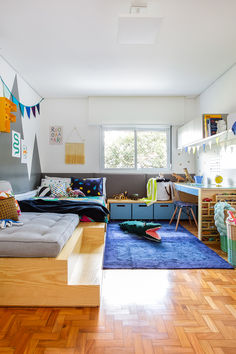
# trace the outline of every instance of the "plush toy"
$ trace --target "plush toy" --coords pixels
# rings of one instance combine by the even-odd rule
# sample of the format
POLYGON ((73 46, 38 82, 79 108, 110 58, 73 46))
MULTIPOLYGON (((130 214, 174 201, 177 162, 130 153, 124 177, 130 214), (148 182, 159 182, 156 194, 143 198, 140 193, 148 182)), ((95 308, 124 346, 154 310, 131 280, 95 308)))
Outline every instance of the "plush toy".
POLYGON ((231 205, 226 202, 219 202, 215 204, 214 209, 214 218, 216 227, 220 235, 221 241, 221 249, 225 252, 227 252, 228 247, 227 246, 227 229, 226 224, 224 219, 225 219, 224 211, 226 210, 235 211, 235 210, 231 205))
POLYGON ((70 187, 69 186, 66 190, 69 197, 77 198, 80 197, 85 197, 85 195, 82 191, 78 189, 74 190, 70 187))
POLYGON ((181 176, 174 173, 172 173, 172 176, 176 178, 177 182, 178 183, 182 181, 184 182, 185 180, 186 179, 181 176))
POLYGON ((139 221, 126 221, 119 224, 121 229, 124 231, 129 231, 127 232, 133 233, 148 239, 152 241, 158 242, 162 241, 160 235, 156 232, 161 228, 161 224, 157 223, 153 223, 151 222, 147 223, 139 221))
POLYGON ((228 216, 227 221, 231 223, 236 226, 236 217, 233 212, 228 210, 227 213, 228 211, 228 216))
POLYGON ((16 221, 11 219, 1 219, 0 222, 0 229, 5 229, 7 227, 18 226, 22 226, 23 224, 24 223, 20 221, 16 221))

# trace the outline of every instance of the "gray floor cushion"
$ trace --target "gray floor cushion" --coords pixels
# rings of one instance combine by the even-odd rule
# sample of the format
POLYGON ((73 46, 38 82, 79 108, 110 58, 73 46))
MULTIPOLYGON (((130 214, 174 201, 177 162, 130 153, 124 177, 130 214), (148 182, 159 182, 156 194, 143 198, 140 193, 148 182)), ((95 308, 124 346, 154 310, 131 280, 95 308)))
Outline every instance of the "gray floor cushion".
POLYGON ((0 230, 0 257, 56 257, 72 234, 79 222, 79 218, 78 215, 72 214, 42 213, 23 212, 19 219, 25 224, 22 226, 15 226, 0 230))

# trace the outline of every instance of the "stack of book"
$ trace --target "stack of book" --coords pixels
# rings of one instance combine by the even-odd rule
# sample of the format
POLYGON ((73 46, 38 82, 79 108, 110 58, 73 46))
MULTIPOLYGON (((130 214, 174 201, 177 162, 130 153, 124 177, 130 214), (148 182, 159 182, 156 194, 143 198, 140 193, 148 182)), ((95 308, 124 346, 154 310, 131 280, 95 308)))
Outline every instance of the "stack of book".
POLYGON ((217 122, 225 119, 221 116, 223 115, 203 115, 204 131, 204 136, 205 138, 208 137, 215 135, 217 132, 217 122))

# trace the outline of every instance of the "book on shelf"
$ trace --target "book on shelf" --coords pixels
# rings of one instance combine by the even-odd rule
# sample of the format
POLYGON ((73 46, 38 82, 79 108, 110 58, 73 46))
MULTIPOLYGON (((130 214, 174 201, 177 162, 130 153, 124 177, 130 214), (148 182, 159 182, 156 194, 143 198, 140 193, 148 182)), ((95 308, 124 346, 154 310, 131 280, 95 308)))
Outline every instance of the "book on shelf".
POLYGON ((205 139, 207 137, 213 136, 213 135, 217 134, 217 122, 224 119, 222 115, 215 115, 205 114, 204 116, 203 114, 203 119, 204 135, 205 139))

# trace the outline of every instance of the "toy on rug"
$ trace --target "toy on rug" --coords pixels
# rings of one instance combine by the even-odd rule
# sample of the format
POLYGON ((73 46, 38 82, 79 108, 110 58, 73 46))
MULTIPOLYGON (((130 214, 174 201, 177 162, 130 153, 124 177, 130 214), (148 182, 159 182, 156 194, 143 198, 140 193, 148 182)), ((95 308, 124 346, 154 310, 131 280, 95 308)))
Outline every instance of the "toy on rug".
POLYGON ((74 190, 70 187, 69 186, 66 190, 67 193, 69 197, 75 197, 73 198, 81 197, 85 197, 85 195, 81 190, 77 189, 74 190))
POLYGON ((157 223, 147 222, 149 223, 138 221, 126 221, 119 224, 120 228, 124 231, 126 231, 130 233, 133 233, 148 239, 149 240, 157 242, 161 242, 161 236, 156 232, 161 228, 161 224, 157 223))
POLYGON ((235 210, 231 205, 226 202, 219 202, 215 204, 214 209, 214 218, 216 227, 220 235, 221 243, 221 250, 227 253, 228 248, 227 245, 227 229, 225 221, 225 217, 224 210, 226 210, 235 211, 235 210))

